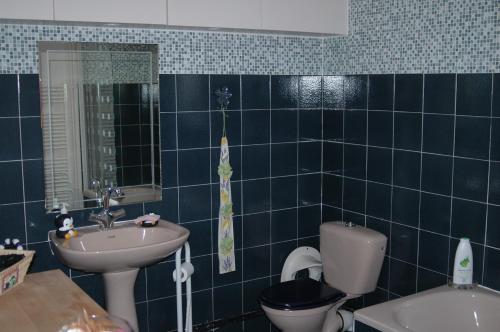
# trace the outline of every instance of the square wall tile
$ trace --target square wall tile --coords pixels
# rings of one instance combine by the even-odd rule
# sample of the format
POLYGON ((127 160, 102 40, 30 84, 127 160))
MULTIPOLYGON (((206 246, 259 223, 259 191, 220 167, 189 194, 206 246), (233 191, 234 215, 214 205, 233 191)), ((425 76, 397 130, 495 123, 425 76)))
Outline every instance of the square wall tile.
POLYGON ((451 198, 447 196, 438 195, 427 193, 421 193, 420 214, 420 228, 441 234, 449 235, 450 223, 451 198))
POLYGON ((242 109, 270 109, 270 75, 241 75, 242 95, 242 109))
POLYGON ((488 179, 488 162, 479 160, 456 158, 455 159, 453 182, 453 196, 462 198, 485 202, 487 197, 488 179))
POLYGON ((454 198, 453 201, 453 206, 451 226, 451 236, 458 238, 467 237, 472 241, 478 243, 484 243, 484 236, 486 221, 486 204, 478 203, 454 198))
POLYGON ((229 100, 229 103, 226 110, 235 110, 240 109, 240 75, 210 75, 210 110, 220 110, 220 106, 217 95, 214 93, 218 90, 222 89, 223 87, 227 87, 232 95, 229 100))
POLYGON ((426 152, 451 155, 453 154, 454 129, 455 125, 455 117, 447 115, 442 115, 424 114, 423 125, 423 145, 422 150, 426 152))
POLYGON ((18 79, 17 75, 13 74, 4 74, 0 76, 0 117, 11 117, 19 115, 18 100, 18 79))
POLYGON ((452 167, 453 161, 452 157, 436 155, 427 154, 423 153, 422 156, 422 190, 445 195, 450 195, 451 191, 452 167))
POLYGON ((394 185, 416 189, 420 189, 420 177, 421 173, 420 171, 421 157, 421 153, 414 152, 395 150, 394 153, 394 160, 393 181, 394 185))
POLYGON ((424 86, 424 113, 436 113, 453 114, 455 106, 455 74, 427 74, 423 76, 425 81, 424 86))
POLYGON ((209 111, 209 75, 188 74, 184 75, 176 75, 177 101, 177 112, 194 111, 209 111))
POLYGON ((391 230, 391 257, 408 262, 413 264, 417 264, 418 242, 418 231, 416 228, 408 227, 403 225, 393 224, 391 230))
POLYGON ((368 144, 372 146, 388 147, 392 147, 393 139, 393 112, 381 112, 368 112, 368 144))
POLYGON ((346 109, 366 109, 367 97, 367 75, 348 75, 344 77, 344 82, 343 86, 344 90, 345 106, 346 109))
POLYGON ((394 147, 398 149, 413 150, 419 151, 421 145, 422 123, 422 118, 421 114, 404 113, 398 112, 394 114, 394 147))
POLYGON ((455 155, 465 157, 473 158, 488 159, 489 153, 490 127, 490 119, 486 118, 477 118, 456 116, 455 141, 455 155))
POLYGON ((395 104, 394 108, 396 111, 417 112, 422 112, 422 101, 423 79, 423 75, 419 74, 399 74, 395 76, 395 104))
POLYGON ((457 74, 457 80, 456 115, 467 115, 490 116, 491 106, 492 74, 457 74))
POLYGON ((280 108, 297 108, 298 104, 298 76, 279 75, 277 76, 271 76, 271 106, 273 109, 280 108))
POLYGON ((383 75, 369 75, 368 78, 369 91, 368 94, 368 110, 393 110, 394 79, 394 75, 385 74, 383 75))

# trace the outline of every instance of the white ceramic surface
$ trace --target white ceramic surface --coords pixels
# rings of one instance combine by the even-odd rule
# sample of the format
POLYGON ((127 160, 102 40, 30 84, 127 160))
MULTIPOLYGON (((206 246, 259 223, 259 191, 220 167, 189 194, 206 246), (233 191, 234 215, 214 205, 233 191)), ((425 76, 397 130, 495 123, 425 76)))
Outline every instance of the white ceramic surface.
MULTIPOLYGON (((167 221, 159 220, 158 225, 154 227, 145 228, 137 226, 133 221, 127 221, 115 223, 113 228, 106 230, 99 230, 99 226, 77 228, 78 236, 68 240, 57 238, 55 231, 51 231, 49 235, 54 252, 61 262, 72 268, 89 272, 103 273, 106 301, 106 308, 109 313, 127 320, 134 330, 138 332, 138 324, 135 306, 134 291, 134 284, 140 267, 150 265, 158 262, 177 251, 187 240, 190 232, 185 228, 167 221)), ((169 280, 169 275, 165 275, 165 281, 169 280)))
POLYGON ((89 272, 116 272, 133 268, 137 268, 156 263, 173 253, 184 244, 189 235, 189 231, 185 228, 170 222, 160 220, 156 227, 144 228, 136 226, 132 221, 117 222, 114 227, 108 230, 100 231, 97 226, 77 228, 79 236, 68 240, 57 238, 54 231, 50 232, 50 238, 54 252, 62 262, 72 268, 89 272))
POLYGON ((355 319, 384 332, 419 332, 442 331, 465 332, 500 332, 500 293, 481 286, 468 290, 455 289, 445 285, 430 290, 358 310, 354 315, 355 319))

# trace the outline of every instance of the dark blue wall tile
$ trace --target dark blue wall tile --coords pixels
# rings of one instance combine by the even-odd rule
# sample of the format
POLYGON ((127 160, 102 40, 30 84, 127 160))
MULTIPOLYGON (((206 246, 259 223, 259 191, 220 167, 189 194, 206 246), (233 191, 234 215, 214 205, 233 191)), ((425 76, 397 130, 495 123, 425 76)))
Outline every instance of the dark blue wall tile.
POLYGON ((270 212, 265 212, 263 213, 259 213, 248 215, 243 215, 243 246, 244 248, 262 245, 270 243, 270 212))
POLYGON ((209 134, 210 130, 209 114, 206 112, 191 112, 187 113, 181 113, 177 114, 178 138, 179 149, 210 147, 210 138, 209 134))
MULTIPOLYGON (((226 136, 228 140, 228 144, 232 146, 241 144, 241 111, 226 111, 226 136)), ((211 136, 212 146, 219 146, 221 143, 221 138, 223 135, 223 113, 219 111, 211 112, 211 136)))
POLYGON ((453 184, 453 196, 463 198, 479 201, 486 201, 488 184, 488 162, 479 160, 455 158, 453 184))
POLYGON ((171 297, 169 298, 165 298, 154 301, 150 301, 148 304, 148 311, 149 331, 162 331, 176 329, 176 320, 171 317, 170 315, 166 315, 165 312, 176 312, 176 297, 171 297))
MULTIPOLYGON (((23 159, 31 159, 42 158, 43 154, 42 143, 42 132, 40 120, 40 117, 31 117, 29 118, 21 118, 22 147, 23 159)), ((12 140, 10 144, 14 143, 12 140)))
POLYGON ((177 75, 176 79, 177 99, 177 112, 192 111, 207 111, 209 108, 209 86, 208 75, 177 75))
MULTIPOLYGON (((362 180, 344 178, 343 199, 343 205, 344 209, 361 213, 364 213, 365 209, 365 192, 366 182, 362 180)), ((324 190, 336 190, 324 185, 324 190)))
POLYGON ((297 141, 298 137, 298 110, 281 110, 271 110, 271 140, 273 143, 286 142, 293 142, 297 141))
MULTIPOLYGON (((193 263, 194 268, 197 273, 192 275, 192 287, 193 291, 196 291, 211 288, 212 284, 212 255, 211 254, 192 258, 191 262, 193 263)), ((218 265, 213 267, 218 269, 218 265)))
POLYGON ((60 269, 69 276, 69 268, 59 262, 59 261, 51 252, 48 242, 43 242, 41 243, 29 244, 27 249, 36 251, 35 257, 34 257, 31 265, 28 271, 30 273, 40 272, 55 269, 60 269))
POLYGON ((449 237, 436 234, 423 231, 420 231, 419 238, 419 266, 420 266, 445 274, 447 273, 448 263, 449 241, 449 237))
POLYGON ((394 113, 394 147, 399 149, 414 150, 419 151, 421 144, 422 122, 422 118, 421 114, 401 113, 394 113))
POLYGON ((339 143, 323 142, 323 151, 324 155, 323 162, 323 172, 327 172, 341 175, 343 166, 343 145, 339 143))
POLYGON ((344 142, 349 143, 364 144, 368 143, 366 141, 367 136, 366 132, 367 124, 367 111, 345 111, 344 114, 344 142))
POLYGON ((458 74, 457 79, 456 114, 461 115, 474 115, 489 116, 491 108, 491 92, 492 74, 458 74))
POLYGON ((394 185, 416 189, 419 189, 420 185, 420 174, 421 154, 416 152, 412 152, 396 150, 394 151, 393 180, 394 185))
POLYGON ((299 76, 299 95, 298 106, 301 108, 322 108, 322 76, 299 76))
POLYGON ((296 76, 278 75, 280 76, 271 76, 271 106, 274 110, 274 108, 296 108, 298 105, 298 77, 296 76))
POLYGON ((188 185, 205 184, 210 182, 210 148, 205 149, 183 150, 178 151, 178 165, 179 185, 183 186, 188 185))
POLYGON ((368 144, 374 146, 388 147, 392 147, 393 139, 393 112, 368 112, 368 144))
POLYGON ((244 111, 242 114, 242 144, 255 144, 270 143, 270 127, 269 123, 270 119, 270 110, 260 110, 258 111, 244 111))
POLYGON ((0 161, 11 160, 17 160, 21 159, 21 150, 20 133, 19 118, 0 118, 0 145, 2 148, 0 151, 0 161))
POLYGON ((207 255, 212 253, 211 242, 211 237, 207 235, 211 233, 211 220, 203 220, 205 221, 200 221, 183 224, 183 227, 186 227, 190 232, 189 242, 191 247, 191 256, 207 255))
POLYGON ((500 73, 497 73, 493 75, 493 92, 492 111, 492 115, 495 116, 500 116, 500 73))
POLYGON ((243 280, 249 280, 262 277, 269 276, 270 272, 270 247, 268 244, 263 246, 255 247, 251 248, 243 249, 243 280))
POLYGON ((322 146, 322 142, 302 142, 298 144, 299 153, 298 168, 299 173, 304 173, 317 172, 321 171, 321 164, 322 146))
POLYGON ((486 220, 486 205, 484 204, 453 198, 453 206, 451 226, 451 236, 459 238, 464 237, 468 237, 472 241, 478 243, 484 243, 484 236, 486 220))
MULTIPOLYGON (((19 239, 24 246, 26 239, 25 222, 25 218, 24 207, 22 203, 17 204, 0 205, 0 234, 5 238, 7 237, 19 239)), ((47 240, 47 232, 45 232, 43 241, 47 240)))
POLYGON ((271 242, 278 242, 290 240, 297 238, 297 209, 293 208, 277 211, 273 211, 271 214, 271 242))
POLYGON ((487 226, 486 245, 495 247, 500 249, 500 207, 491 205, 489 205, 488 208, 487 226))
POLYGON ((392 216, 392 220, 396 222, 415 227, 418 227, 419 207, 420 203, 419 196, 419 192, 415 190, 393 187, 392 216))
POLYGON ((242 312, 242 284, 239 283, 237 284, 214 288, 213 293, 214 301, 214 319, 216 319, 240 315, 242 312))
MULTIPOLYGON (((492 118, 491 121, 491 137, 490 146, 491 144, 490 151, 490 159, 496 161, 500 161, 500 119, 498 118, 492 118)), ((500 104, 499 107, 500 109, 500 104)))
POLYGON ((329 109, 342 109, 345 107, 344 98, 344 90, 343 86, 344 76, 323 76, 323 107, 329 109))
POLYGON ((333 141, 343 141, 343 130, 344 122, 343 124, 344 111, 340 110, 323 110, 323 139, 333 141))
POLYGON ((298 236, 299 238, 312 236, 319 235, 319 229, 321 222, 321 208, 318 204, 317 206, 302 207, 298 209, 298 236))
POLYGON ((368 78, 369 91, 368 94, 368 109, 373 110, 393 110, 394 75, 369 75, 368 78))
POLYGON ((364 75, 348 75, 344 77, 344 83, 343 85, 344 89, 345 109, 366 109, 367 97, 367 80, 368 76, 364 75))
POLYGON ((422 190, 440 194, 449 195, 451 192, 452 166, 453 161, 451 157, 426 154, 422 154, 422 190))
POLYGON ((189 221, 211 219, 211 204, 210 206, 211 190, 210 185, 201 185, 199 186, 179 187, 179 218, 181 223, 189 221))
MULTIPOLYGON (((261 309, 260 304, 258 300, 262 290, 270 286, 271 279, 268 277, 263 278, 244 282, 243 287, 243 308, 244 312, 247 312, 261 309)), ((248 328, 248 322, 254 319, 252 319, 245 321, 245 330, 249 329, 248 328)), ((259 331, 257 328, 253 331, 259 331)))
POLYGON ((285 177, 273 178, 271 180, 271 204, 273 210, 297 207, 297 189, 298 185, 296 176, 289 176, 285 177))
POLYGON ((27 161, 23 161, 24 185, 25 199, 27 201, 43 200, 45 198, 44 191, 44 183, 43 164, 43 160, 29 160, 27 161))
POLYGON ((229 100, 229 104, 227 107, 228 110, 233 110, 240 109, 240 75, 210 75, 210 106, 211 110, 220 110, 220 105, 218 101, 217 102, 218 97, 216 96, 215 91, 224 87, 227 87, 232 95, 229 100))
POLYGON ((298 178, 298 200, 299 206, 304 206, 316 204, 321 204, 321 174, 309 174, 307 175, 300 175, 298 178))
POLYGON ((417 112, 422 112, 422 101, 423 79, 423 75, 419 74, 399 74, 395 76, 395 102, 394 109, 398 111, 417 112))
POLYGON ((242 95, 242 109, 270 109, 270 75, 241 75, 242 95))
POLYGON ((390 292, 394 293, 398 295, 403 296, 409 295, 415 293, 416 289, 416 281, 417 273, 416 266, 403 262, 397 260, 391 259, 390 262, 390 283, 389 288, 390 292))
POLYGON ((376 148, 370 147, 368 150, 368 180, 391 184, 392 160, 392 151, 389 149, 380 148, 376 148))
POLYGON ((159 78, 160 112, 176 112, 176 79, 175 75, 164 74, 160 74, 159 78))
POLYGON ((303 141, 312 140, 320 140, 322 137, 322 110, 299 110, 299 140, 303 141))
POLYGON ((446 196, 437 195, 426 193, 421 193, 420 216, 420 227, 427 230, 438 233, 448 235, 450 228, 450 214, 451 198, 446 196))
POLYGON ((387 185, 367 182, 367 191, 366 214, 368 215, 381 218, 388 220, 390 219, 391 209, 390 210, 391 192, 391 187, 387 185))
POLYGON ((391 257, 408 262, 413 264, 417 264, 418 242, 418 230, 415 228, 405 226, 396 224, 393 224, 391 231, 391 257))
POLYGON ((20 112, 21 116, 40 116, 40 103, 39 80, 39 74, 21 74, 19 77, 20 99, 19 97, 20 105, 20 112))
POLYGON ((243 146, 242 151, 242 179, 251 179, 269 177, 270 175, 270 144, 262 145, 243 146))
MULTIPOLYGON (((336 207, 342 207, 342 178, 338 176, 323 174, 323 203, 336 207)), ((363 201, 364 203, 364 198, 363 201)), ((363 209, 364 211, 364 206, 363 209)))
POLYGON ((490 119, 465 117, 458 116, 456 117, 455 140, 455 155, 460 156, 474 158, 488 159, 489 153, 490 125, 490 119))
POLYGON ((18 99, 18 79, 17 75, 13 74, 5 74, 0 76, 0 116, 4 117, 15 116, 19 116, 18 99))
POLYGON ((355 331, 358 332, 378 332, 380 331, 376 329, 362 323, 358 321, 355 321, 355 331))
POLYGON ((455 74, 428 74, 424 76, 425 83, 424 84, 424 112, 429 113, 440 113, 453 114, 455 106, 455 74))
MULTIPOLYGON (((273 144, 271 147, 271 176, 277 176, 292 175, 297 173, 297 151, 298 145, 295 143, 285 143, 281 144, 273 144)), ((250 163, 255 163, 258 161, 250 161, 250 163)))
POLYGON ((366 179, 366 147, 364 146, 345 144, 343 157, 344 161, 344 176, 357 178, 360 179, 366 179))
POLYGON ((164 151, 161 153, 162 171, 162 187, 165 188, 173 187, 177 186, 177 175, 178 177, 177 170, 177 151, 164 151))
POLYGON ((177 121, 176 119, 177 115, 173 113, 161 113, 160 116, 161 133, 160 134, 161 138, 160 142, 162 151, 163 150, 177 149, 177 121))
POLYGON ((17 162, 4 162, 0 163, 0 187, 6 189, 1 191, 0 196, 0 204, 15 203, 23 201, 22 174, 22 169, 21 162, 15 161, 17 162))
POLYGON ((243 213, 245 214, 266 211, 270 209, 270 179, 262 179, 260 180, 249 180, 243 182, 243 213))
POLYGON ((446 275, 437 273, 429 270, 418 268, 418 272, 417 291, 419 292, 447 284, 448 278, 446 275))
POLYGON ((423 145, 423 151, 427 152, 452 155, 453 153, 454 127, 455 119, 453 116, 443 115, 438 115, 424 114, 423 145))
POLYGON ((498 277, 500 274, 500 250, 495 249, 491 248, 486 248, 485 254, 484 271, 484 285, 491 288, 496 289, 500 289, 500 281, 498 277))

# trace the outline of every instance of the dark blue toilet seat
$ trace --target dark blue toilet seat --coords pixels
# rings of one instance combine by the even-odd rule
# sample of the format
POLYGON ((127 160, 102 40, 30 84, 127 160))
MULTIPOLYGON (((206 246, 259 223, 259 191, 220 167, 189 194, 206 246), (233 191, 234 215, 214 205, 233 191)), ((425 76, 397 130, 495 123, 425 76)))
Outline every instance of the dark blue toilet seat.
POLYGON ((262 305, 279 310, 299 310, 315 308, 337 302, 347 295, 342 292, 316 280, 307 278, 307 279, 292 280, 274 285, 262 291, 259 299, 262 305))

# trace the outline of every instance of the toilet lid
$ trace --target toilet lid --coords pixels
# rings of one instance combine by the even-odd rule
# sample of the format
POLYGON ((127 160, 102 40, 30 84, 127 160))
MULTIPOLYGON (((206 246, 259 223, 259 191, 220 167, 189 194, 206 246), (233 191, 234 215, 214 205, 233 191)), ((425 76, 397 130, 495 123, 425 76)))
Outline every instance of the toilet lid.
POLYGON ((345 296, 344 293, 338 290, 320 282, 312 279, 307 278, 305 279, 293 280, 277 284, 263 290, 260 297, 261 304, 274 309, 290 309, 288 310, 309 309, 314 308, 336 302, 345 296))

